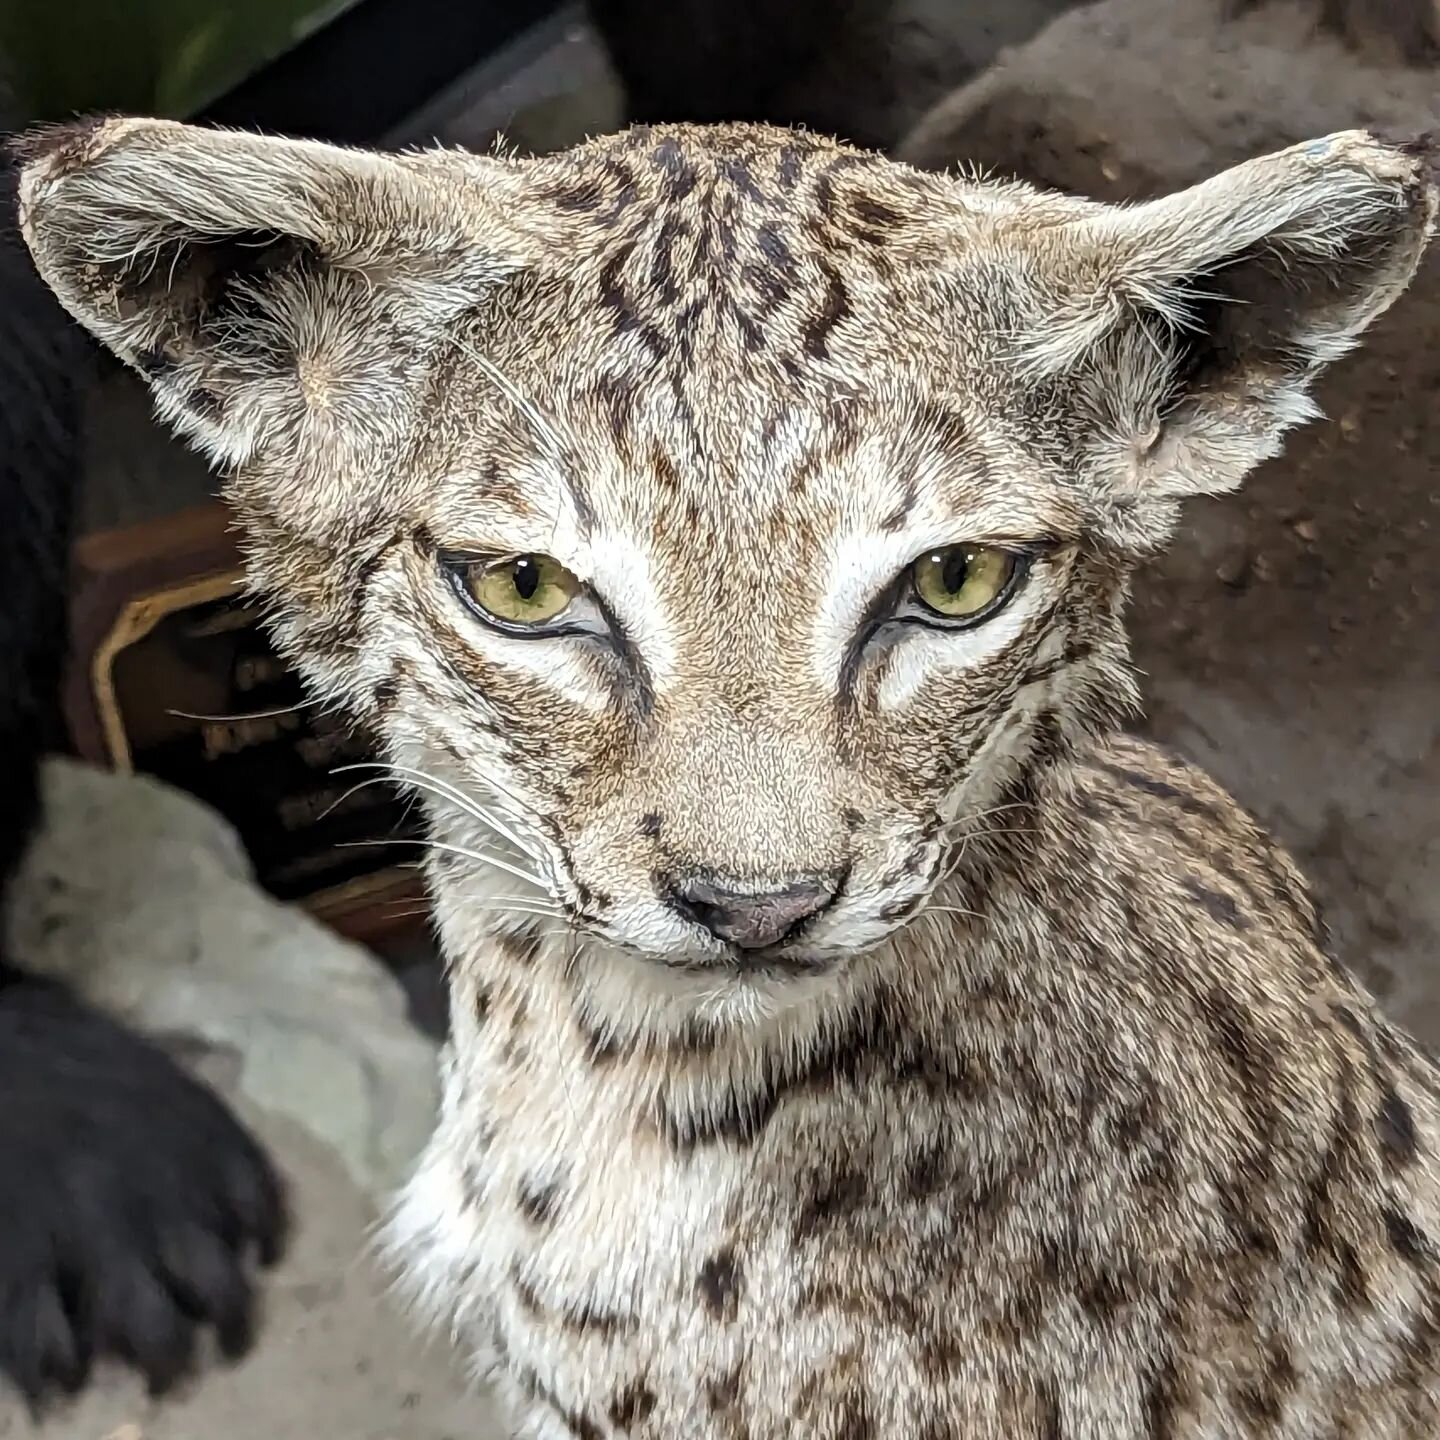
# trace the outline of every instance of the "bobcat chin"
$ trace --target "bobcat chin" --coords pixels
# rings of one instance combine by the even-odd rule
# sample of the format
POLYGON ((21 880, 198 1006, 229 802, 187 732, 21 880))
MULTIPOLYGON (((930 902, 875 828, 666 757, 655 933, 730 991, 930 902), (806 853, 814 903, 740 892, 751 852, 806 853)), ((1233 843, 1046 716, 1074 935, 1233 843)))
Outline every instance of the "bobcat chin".
POLYGON ((390 157, 144 120, 112 120, 37 137, 23 176, 24 230, 41 272, 71 313, 149 379, 161 413, 225 469, 278 637, 320 694, 366 720, 429 814, 429 872, 451 975, 453 1026, 441 1123, 390 1229, 416 1290, 509 1404, 515 1435, 930 1440, 1432 1434, 1440 1423, 1440 1102, 1435 1068, 1330 955, 1313 901, 1290 860, 1203 775, 1119 731, 1138 700, 1121 616, 1133 567, 1168 541, 1186 498, 1232 490, 1312 409, 1307 387, 1407 285, 1437 207, 1428 153, 1347 132, 1251 162, 1176 196, 1122 210, 1009 184, 925 175, 807 134, 752 127, 638 129, 538 161, 442 152, 390 157))

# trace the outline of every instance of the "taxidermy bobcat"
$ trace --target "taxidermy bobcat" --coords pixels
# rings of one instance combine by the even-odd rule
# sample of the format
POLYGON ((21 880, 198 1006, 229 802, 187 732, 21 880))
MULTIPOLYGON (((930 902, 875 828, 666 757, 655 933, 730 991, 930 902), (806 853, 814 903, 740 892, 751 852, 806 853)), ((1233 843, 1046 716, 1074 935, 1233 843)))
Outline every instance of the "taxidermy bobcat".
POLYGON ((321 693, 369 721, 430 812, 430 873, 451 974, 453 1026, 443 1119, 392 1226, 415 1285, 498 1388, 517 1436, 857 1440, 1094 1440, 1433 1435, 1440 1423, 1440 1103, 1435 1068, 1332 957, 1307 887, 1287 857, 1204 775, 1118 730, 1137 702, 1121 617, 1132 567, 1168 539, 1185 497, 1231 490, 1311 410, 1306 387, 1406 286, 1436 212, 1427 152, 1348 132, 1249 163, 1180 195, 1123 211, 1013 185, 928 176, 803 134, 749 127, 639 129, 535 162, 455 153, 382 156, 137 119, 40 136, 22 178, 26 234, 43 275, 73 314, 149 379, 163 415, 224 466, 281 639, 321 693))

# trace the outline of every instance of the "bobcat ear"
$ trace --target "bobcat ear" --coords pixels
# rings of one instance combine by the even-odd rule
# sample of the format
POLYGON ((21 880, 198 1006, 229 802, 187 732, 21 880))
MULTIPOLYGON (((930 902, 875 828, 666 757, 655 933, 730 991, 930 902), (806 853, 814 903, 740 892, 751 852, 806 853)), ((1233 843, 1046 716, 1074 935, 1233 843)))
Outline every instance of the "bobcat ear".
POLYGON ((1060 228, 1062 298, 1023 355, 1032 370, 1060 382, 1079 407, 1113 517, 1158 500, 1172 514, 1175 499, 1232 490, 1257 463, 1277 452, 1284 431, 1318 413, 1307 391, 1320 370, 1348 350, 1412 279, 1433 226, 1437 201, 1431 151, 1422 143, 1397 146, 1349 131, 1248 162, 1179 194, 1129 209, 1099 208, 1060 228))
POLYGON ((145 119, 110 119, 41 132, 19 143, 21 229, 41 275, 71 314, 148 381, 163 417, 224 465, 239 465, 270 444, 303 445, 317 430, 361 448, 375 443, 401 403, 407 357, 516 263, 496 239, 505 232, 484 184, 472 183, 504 162, 468 158, 462 174, 432 157, 389 156, 145 119))

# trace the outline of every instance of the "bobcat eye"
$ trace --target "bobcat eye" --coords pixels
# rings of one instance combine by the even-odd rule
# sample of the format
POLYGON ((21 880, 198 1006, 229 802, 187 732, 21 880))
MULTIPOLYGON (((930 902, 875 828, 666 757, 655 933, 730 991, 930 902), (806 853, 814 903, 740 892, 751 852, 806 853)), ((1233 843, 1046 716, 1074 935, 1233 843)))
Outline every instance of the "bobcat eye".
POLYGON ((1023 556, 1001 548, 971 545, 956 545, 921 556, 911 566, 911 577, 915 596, 923 607, 934 615, 949 620, 975 624, 995 613, 1009 598, 1021 573, 1023 556))
POLYGON ((538 628, 549 624, 565 614, 582 590, 579 580, 554 559, 539 555, 522 555, 496 559, 452 559, 446 564, 453 581, 463 598, 485 618, 500 622, 503 627, 538 628))

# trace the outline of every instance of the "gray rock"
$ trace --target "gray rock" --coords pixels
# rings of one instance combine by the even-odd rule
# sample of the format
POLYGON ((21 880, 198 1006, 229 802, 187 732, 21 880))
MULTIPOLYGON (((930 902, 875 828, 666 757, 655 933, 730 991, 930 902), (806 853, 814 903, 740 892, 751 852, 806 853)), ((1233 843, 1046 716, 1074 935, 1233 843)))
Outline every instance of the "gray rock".
POLYGON ((223 818, 191 797, 147 778, 107 774, 67 760, 54 760, 45 771, 47 822, 19 878, 9 920, 12 949, 29 967, 68 980, 81 994, 146 1031, 166 1036, 225 1094, 299 1124, 336 1153, 356 1185, 376 1201, 399 1184, 430 1131, 436 1099, 435 1045, 408 1022, 404 992, 372 954, 337 937, 296 907, 279 904, 257 888, 238 838, 223 818))
POLYGON ((1131 198, 1188 184, 1243 158, 1348 126, 1411 131, 1433 124, 1438 110, 1435 71, 1398 64, 1382 41, 1356 49, 1316 27, 1323 8, 1314 0, 1264 0, 1235 17, 1236 0, 1102 0, 1062 15, 1027 43, 1004 53, 996 65, 934 106, 899 146, 899 158, 929 168, 970 165, 1105 199, 1131 198))

